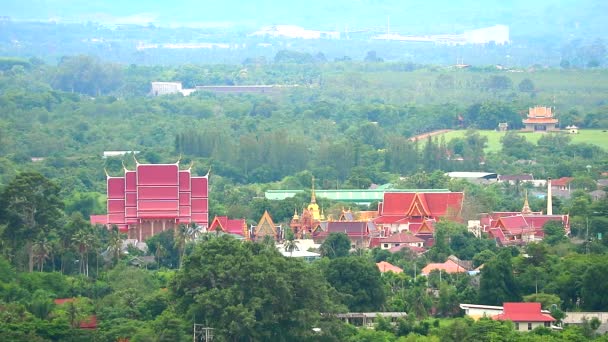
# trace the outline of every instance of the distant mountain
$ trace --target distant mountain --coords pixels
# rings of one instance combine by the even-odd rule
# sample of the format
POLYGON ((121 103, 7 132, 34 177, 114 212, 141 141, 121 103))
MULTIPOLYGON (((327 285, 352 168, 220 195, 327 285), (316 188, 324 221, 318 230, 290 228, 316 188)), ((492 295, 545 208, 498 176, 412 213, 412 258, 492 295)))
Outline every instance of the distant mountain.
POLYGON ((238 0, 211 1, 189 0, 178 1, 108 0, 101 1, 79 0, 21 0, 1 5, 0 16, 7 16, 15 20, 48 20, 108 23, 128 23, 185 26, 240 26, 255 27, 272 24, 292 24, 315 29, 348 30, 367 29, 386 30, 390 24, 391 31, 407 34, 430 34, 455 33, 469 29, 501 24, 510 26, 513 35, 535 36, 552 35, 591 35, 600 37, 607 36, 608 0, 563 0, 558 3, 552 0, 531 1, 527 0, 449 1, 359 0, 319 0, 297 1, 271 0, 246 1, 238 0))

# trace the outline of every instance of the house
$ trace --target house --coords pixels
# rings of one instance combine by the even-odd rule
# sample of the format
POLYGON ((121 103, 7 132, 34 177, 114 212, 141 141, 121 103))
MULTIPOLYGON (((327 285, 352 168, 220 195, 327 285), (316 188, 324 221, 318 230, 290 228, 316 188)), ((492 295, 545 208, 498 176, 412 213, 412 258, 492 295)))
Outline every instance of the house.
POLYGON ((428 276, 431 272, 436 270, 439 271, 452 274, 457 273, 466 273, 469 269, 464 267, 465 265, 458 261, 453 260, 453 258, 449 258, 443 263, 431 263, 424 267, 421 271, 421 275, 428 276))
POLYGON ((244 219, 230 219, 226 216, 216 216, 209 227, 207 231, 212 233, 221 231, 225 233, 243 236, 248 240, 249 237, 246 220, 244 219))
POLYGON ((518 302, 514 303, 503 303, 503 312, 499 314, 492 316, 492 319, 497 320, 508 320, 513 322, 517 331, 530 331, 537 327, 550 327, 552 323, 556 321, 550 314, 542 312, 541 307, 541 303, 535 302, 527 303, 518 302))
POLYGON ((475 304, 460 304, 459 307, 464 310, 464 314, 470 317, 474 320, 478 320, 484 317, 492 317, 497 315, 503 313, 503 307, 501 306, 479 305, 475 304))
POLYGON ((598 201, 603 199, 606 198, 606 191, 602 190, 595 190, 589 193, 593 201, 598 201))
POLYGON ((398 273, 403 273, 403 269, 400 268, 389 263, 385 261, 381 261, 376 264, 379 269, 379 270, 381 273, 392 272, 397 274, 398 273))
POLYGON ((525 126, 524 131, 537 132, 558 131, 559 129, 557 127, 559 121, 554 116, 551 107, 537 106, 536 107, 530 108, 528 112, 527 118, 522 120, 522 122, 525 126))
POLYGON ((521 174, 517 175, 498 175, 498 182, 507 182, 510 184, 515 184, 519 182, 534 182, 534 178, 532 174, 521 174))
POLYGON ((403 231, 397 234, 392 235, 388 237, 379 239, 379 244, 381 249, 392 249, 390 248, 406 245, 414 247, 418 247, 423 248, 425 240, 415 236, 408 232, 403 231))
POLYGON ((574 179, 574 177, 562 177, 558 179, 551 180, 551 186, 553 190, 562 191, 570 191, 570 184, 574 179))

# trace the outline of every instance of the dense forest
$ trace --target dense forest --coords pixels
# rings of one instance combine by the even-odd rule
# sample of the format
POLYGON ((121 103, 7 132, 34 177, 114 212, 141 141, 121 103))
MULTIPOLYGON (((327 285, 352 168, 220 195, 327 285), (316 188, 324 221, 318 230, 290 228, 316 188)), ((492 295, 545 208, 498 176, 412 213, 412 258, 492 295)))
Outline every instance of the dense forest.
MULTIPOLYGON (((561 124, 602 131, 608 129, 605 98, 608 73, 602 69, 498 69, 494 67, 459 69, 408 63, 329 61, 304 53, 283 50, 272 62, 252 59, 241 65, 124 66, 85 56, 66 56, 55 66, 38 59, 1 58, 0 69, 0 339, 13 341, 86 340, 177 341, 191 339, 192 322, 214 328, 216 340, 223 341, 439 341, 537 341, 606 340, 596 335, 596 321, 554 332, 540 328, 529 334, 515 332, 512 324, 489 320, 474 321, 459 317, 458 302, 500 305, 505 301, 539 301, 560 320, 566 311, 607 311, 608 199, 595 201, 587 194, 608 167, 608 151, 601 143, 575 143, 565 134, 544 134, 535 144, 513 131, 502 136, 500 151, 487 151, 488 140, 478 130, 494 130, 501 121, 519 129, 529 106, 554 106, 561 124), (438 223, 435 244, 424 256, 376 250, 349 252, 340 233, 320 248, 325 258, 310 264, 279 255, 272 242, 246 243, 212 233, 196 240, 182 229, 150 237, 147 252, 121 249, 120 233, 89 225, 88 215, 105 212, 105 172, 116 175, 135 164, 132 156, 102 158, 104 150, 138 151, 137 160, 153 163, 175 162, 181 155, 183 164, 194 162, 193 172, 203 176, 210 170, 210 216, 225 215, 255 223, 267 209, 280 224, 311 199, 307 193, 278 202, 262 198, 266 189, 310 189, 313 175, 321 188, 367 188, 373 184, 392 183, 395 188, 439 188, 465 192, 464 219, 473 219, 480 212, 521 210, 525 191, 534 189, 526 183, 478 185, 446 177, 446 171, 486 171, 507 174, 533 173, 536 179, 574 177, 570 199, 553 199, 554 212, 571 214, 572 238, 565 238, 561 227, 545 227, 546 240, 520 248, 498 248, 493 240, 474 237, 461 223, 438 223), (235 85, 264 84, 291 85, 271 94, 217 94, 201 91, 189 95, 150 96, 151 81, 181 81, 186 88, 198 85, 235 85), (381 319, 374 330, 359 330, 336 319, 333 314, 348 311, 407 311, 409 316, 394 326, 381 319), (434 274, 423 278, 416 272, 431 261, 442 262, 451 254, 484 267, 479 277, 434 274), (467 130, 462 137, 412 139, 415 135, 441 129, 467 130), (374 263, 386 260, 405 269, 405 273, 381 275, 374 263), (97 331, 77 329, 93 315, 97 318, 97 331)), ((330 215, 348 204, 319 199, 320 204, 330 215)), ((533 211, 547 207, 544 196, 529 198, 533 211)))

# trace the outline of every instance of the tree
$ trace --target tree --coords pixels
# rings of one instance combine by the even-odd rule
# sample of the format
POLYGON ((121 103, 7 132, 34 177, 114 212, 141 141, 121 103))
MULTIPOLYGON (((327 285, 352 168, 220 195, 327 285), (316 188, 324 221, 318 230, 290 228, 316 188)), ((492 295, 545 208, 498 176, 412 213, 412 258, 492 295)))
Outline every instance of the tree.
POLYGON ((357 312, 374 311, 378 310, 384 303, 386 295, 380 279, 380 273, 375 263, 362 257, 353 256, 333 259, 324 271, 326 280, 342 295, 342 302, 349 307, 350 311, 357 312))
POLYGON ((606 310, 608 307, 608 297, 604 294, 608 293, 608 264, 601 262, 597 262, 589 266, 583 276, 582 282, 581 297, 584 308, 596 311, 606 310))
POLYGON ((285 341, 310 339, 315 332, 311 330, 322 320, 321 313, 330 314, 345 308, 336 306, 331 299, 336 296, 322 276, 309 265, 293 258, 285 258, 275 249, 265 248, 262 244, 240 241, 225 235, 217 238, 199 242, 189 256, 185 257, 181 268, 170 285, 171 290, 177 303, 176 312, 183 312, 183 317, 216 329, 216 335, 235 341, 249 340, 285 341))
POLYGON ((500 252, 496 257, 486 262, 481 271, 479 298, 480 303, 490 305, 502 305, 504 302, 519 301, 520 297, 518 288, 514 278, 510 251, 505 249, 500 252))
POLYGON ((518 84, 518 88, 520 92, 522 92, 533 93, 535 89, 534 83, 531 80, 527 78, 525 78, 518 84))
POLYGON ((549 221, 543 225, 544 238, 543 239, 546 243, 552 246, 564 241, 567 241, 566 233, 563 224, 559 221, 549 221))
POLYGON ((512 81, 509 77, 505 76, 492 76, 487 79, 486 78, 485 84, 486 88, 490 90, 503 90, 510 89, 512 86, 512 81))
POLYGON ((330 233, 321 245, 320 250, 322 255, 330 258, 331 259, 340 257, 344 257, 348 256, 351 247, 351 243, 349 238, 346 234, 342 233, 330 233))
POLYGON ((33 241, 36 237, 45 235, 53 228, 57 227, 62 214, 63 204, 59 197, 59 187, 37 172, 25 172, 16 176, 6 187, 2 192, 0 198, 0 222, 6 223, 7 227, 2 233, 2 237, 10 242, 13 253, 25 246, 29 258, 28 265, 29 272, 33 270, 34 262, 33 241))

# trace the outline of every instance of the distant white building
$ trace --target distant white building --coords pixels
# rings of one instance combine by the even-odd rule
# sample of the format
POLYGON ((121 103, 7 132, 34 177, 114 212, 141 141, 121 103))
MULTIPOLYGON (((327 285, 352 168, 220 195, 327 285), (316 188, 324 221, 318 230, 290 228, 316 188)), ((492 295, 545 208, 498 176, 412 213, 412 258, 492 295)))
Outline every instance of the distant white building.
POLYGON ((129 153, 137 154, 141 152, 139 151, 104 151, 103 154, 103 158, 114 157, 118 156, 122 156, 126 154, 131 154, 129 153))
POLYGON ((292 25, 273 25, 263 27, 259 30, 249 35, 252 36, 260 36, 281 37, 290 38, 313 39, 340 39, 340 32, 336 31, 330 31, 308 30, 298 26, 292 25))
POLYGON ((494 25, 494 26, 478 29, 466 31, 464 33, 464 39, 466 43, 471 44, 485 44, 493 42, 498 45, 502 45, 510 43, 509 36, 509 27, 505 25, 494 25))

